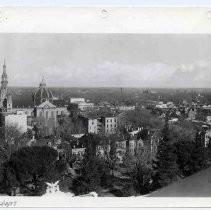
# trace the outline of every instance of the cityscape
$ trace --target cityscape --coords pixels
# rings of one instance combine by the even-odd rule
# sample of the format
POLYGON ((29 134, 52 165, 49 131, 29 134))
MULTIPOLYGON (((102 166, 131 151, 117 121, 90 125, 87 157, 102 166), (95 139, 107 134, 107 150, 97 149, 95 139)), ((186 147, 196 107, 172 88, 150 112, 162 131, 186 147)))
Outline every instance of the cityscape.
MULTIPOLYGON (((10 57, 9 62, 2 57, 2 71, 0 95, 0 148, 1 152, 0 161, 0 194, 12 196, 47 196, 52 194, 57 195, 91 197, 170 196, 184 196, 181 191, 174 192, 175 186, 180 186, 189 182, 193 188, 188 196, 197 196, 193 185, 197 186, 197 180, 208 179, 211 162, 211 89, 206 83, 204 87, 195 86, 191 88, 192 84, 200 84, 200 79, 191 81, 191 73, 196 74, 195 67, 182 64, 182 69, 176 71, 170 76, 179 82, 175 87, 167 86, 153 87, 149 76, 145 82, 150 81, 147 87, 132 86, 124 85, 125 78, 120 74, 108 75, 111 81, 111 85, 101 85, 100 81, 93 84, 81 79, 83 84, 79 87, 80 80, 68 87, 65 82, 68 76, 61 70, 58 78, 53 76, 54 72, 44 71, 43 75, 39 77, 40 81, 34 86, 36 78, 32 76, 37 71, 30 70, 23 73, 23 85, 16 84, 15 71, 11 71, 12 62, 10 57), (178 76, 183 73, 190 81, 187 87, 179 87, 181 81, 178 76), (205 174, 200 178, 201 171, 205 174), (186 72, 184 68, 189 68, 186 72), (11 80, 13 85, 9 85, 11 80), (194 179, 195 175, 199 177, 194 179)), ((80 76, 93 81, 98 79, 94 70, 88 72, 80 70, 80 76)), ((121 60, 131 53, 118 43, 116 51, 125 50, 126 56, 113 54, 113 59, 121 60)), ((30 52, 35 55, 36 48, 47 50, 42 44, 36 46, 31 43, 30 52)), ((205 62, 199 61, 197 67, 202 66, 198 71, 207 73, 205 62)), ((81 54, 81 60, 91 63, 91 55, 87 54, 85 59, 81 54)), ((79 58, 64 49, 64 53, 72 56, 71 62, 79 58)), ((18 57, 28 52, 23 44, 18 57)), ((99 50, 100 41, 95 48, 104 56, 103 50, 99 50)), ((86 45, 85 38, 80 40, 81 45, 86 45)), ((119 42, 117 38, 103 38, 119 42)), ((54 62, 52 71, 58 70, 54 62)), ((157 68, 163 68, 164 65, 156 64, 157 68)), ((74 83, 74 69, 71 75, 74 83)), ((165 72, 168 80, 170 78, 169 73, 165 72)), ((64 44, 68 43, 65 34, 64 44)), ((170 39, 181 40, 176 36, 170 39)), ((173 48, 172 59, 176 53, 173 48)), ((102 69, 109 67, 108 62, 102 69)), ((105 76, 108 72, 99 72, 105 76)), ((161 82, 155 79, 159 76, 155 76, 153 81, 161 82)), ((200 191, 202 196, 209 196, 200 191)), ((48 53, 49 61, 53 59, 48 53)), ((205 187, 199 181, 201 188, 205 187)), ((55 54, 62 54, 61 50, 55 54)), ((10 38, 16 47, 15 41, 10 38)), ((171 49, 171 44, 166 48, 171 49)), ((23 40, 27 39, 23 34, 23 40)), ((104 80, 105 84, 110 81, 104 80)), ((210 62, 208 57, 206 63, 210 62)), ((188 47, 192 47, 189 42, 188 47)), ((143 78, 139 78, 141 83, 143 78)), ((207 37, 202 40, 205 42, 207 37)), ((36 40, 40 39, 35 36, 36 40)))

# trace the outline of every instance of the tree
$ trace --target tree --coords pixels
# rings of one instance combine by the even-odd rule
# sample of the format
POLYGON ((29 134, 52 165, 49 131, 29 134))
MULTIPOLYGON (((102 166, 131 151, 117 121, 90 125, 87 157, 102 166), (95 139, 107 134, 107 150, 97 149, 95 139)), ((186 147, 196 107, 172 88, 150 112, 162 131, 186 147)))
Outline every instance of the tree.
POLYGON ((99 191, 105 180, 105 177, 109 175, 109 168, 107 162, 106 162, 104 157, 98 155, 97 150, 97 146, 100 144, 101 138, 100 136, 93 134, 88 134, 84 136, 83 136, 80 140, 84 142, 85 148, 85 153, 81 164, 80 171, 81 176, 73 181, 73 189, 74 193, 78 194, 82 194, 87 193, 93 191, 99 191))
POLYGON ((73 121, 77 120, 79 113, 80 109, 79 111, 78 104, 70 103, 67 108, 67 109, 70 113, 70 117, 74 120, 73 121))
POLYGON ((109 136, 109 140, 110 150, 107 158, 108 164, 109 167, 111 171, 111 175, 113 176, 114 170, 116 166, 118 159, 117 155, 117 151, 116 142, 120 140, 120 137, 114 134, 109 136))
POLYGON ((148 136, 149 130, 144 128, 145 129, 143 129, 137 133, 137 139, 139 139, 146 140, 149 135, 148 136))
POLYGON ((177 159, 177 163, 179 171, 180 176, 187 176, 192 175, 195 171, 194 160, 193 158, 195 154, 194 153, 196 152, 195 148, 195 142, 193 141, 179 141, 175 143, 177 159))
POLYGON ((4 176, 2 184, 1 182, 1 187, 10 191, 15 187, 19 187, 22 192, 28 195, 38 195, 42 194, 45 186, 45 182, 55 181, 61 178, 61 175, 65 169, 65 164, 57 160, 58 155, 57 151, 52 148, 46 146, 42 147, 35 146, 33 147, 25 147, 13 153, 8 161, 4 165, 4 176))
POLYGON ((190 122, 181 122, 177 124, 173 124, 169 126, 169 138, 170 138, 172 142, 189 141, 195 141, 196 130, 192 123, 190 122))
POLYGON ((178 171, 177 166, 177 162, 176 164, 177 159, 175 151, 175 146, 172 142, 169 137, 168 117, 167 113, 164 128, 162 132, 162 137, 159 142, 159 144, 157 150, 157 156, 155 161, 154 162, 154 166, 153 185, 156 188, 164 187, 177 179, 177 173, 178 171))
POLYGON ((94 191, 98 192, 101 188, 105 179, 105 176, 107 176, 109 172, 108 169, 107 165, 103 158, 96 156, 97 157, 92 156, 90 159, 84 158, 84 159, 81 166, 81 176, 78 178, 73 180, 73 185, 72 189, 76 195, 88 193, 92 191, 94 191))
POLYGON ((5 126, 1 128, 1 131, 0 129, 2 140, 1 138, 0 145, 1 149, 6 151, 8 158, 11 154, 11 153, 15 151, 24 146, 26 146, 26 144, 28 140, 26 133, 21 133, 17 127, 15 126, 5 126))
POLYGON ((207 167, 208 155, 208 148, 205 147, 205 132, 201 131, 197 131, 196 134, 195 145, 193 153, 193 158, 192 156, 194 167, 194 172, 196 172, 202 169, 207 167))
POLYGON ((139 127, 143 127, 158 128, 158 129, 162 127, 163 125, 163 124, 162 120, 156 117, 156 115, 153 115, 149 110, 142 108, 138 109, 137 109, 130 111, 129 110, 126 114, 127 123, 128 122, 134 126, 139 127))
MULTIPOLYGON (((151 188, 152 165, 152 157, 149 149, 145 147, 144 148, 134 155, 130 155, 128 154, 124 159, 124 167, 126 170, 125 175, 129 176, 132 179, 129 181, 132 185, 130 186, 133 186, 133 191, 139 194, 143 194, 142 195, 150 192, 151 188)), ((128 184, 127 187, 129 186, 128 184)))

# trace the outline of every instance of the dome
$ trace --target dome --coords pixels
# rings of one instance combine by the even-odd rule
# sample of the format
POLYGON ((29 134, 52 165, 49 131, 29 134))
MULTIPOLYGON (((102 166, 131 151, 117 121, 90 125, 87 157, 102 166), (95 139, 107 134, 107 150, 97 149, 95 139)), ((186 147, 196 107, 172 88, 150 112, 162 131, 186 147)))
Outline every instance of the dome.
POLYGON ((53 98, 53 94, 52 94, 51 90, 46 87, 46 82, 44 78, 43 79, 40 84, 38 89, 34 92, 33 97, 34 106, 38 106, 39 105, 45 101, 47 101, 47 100, 51 102, 52 102, 53 98))

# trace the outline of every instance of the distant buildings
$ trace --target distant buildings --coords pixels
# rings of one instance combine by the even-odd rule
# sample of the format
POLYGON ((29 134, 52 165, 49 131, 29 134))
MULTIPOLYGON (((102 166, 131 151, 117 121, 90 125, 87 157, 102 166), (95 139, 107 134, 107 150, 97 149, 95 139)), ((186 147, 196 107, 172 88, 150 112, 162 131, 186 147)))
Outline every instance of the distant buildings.
POLYGON ((78 108, 82 111, 84 111, 88 109, 93 109, 94 107, 94 103, 93 103, 82 102, 78 104, 78 108))
POLYGON ((135 106, 120 106, 117 108, 121 111, 128 111, 135 110, 135 106))
POLYGON ((70 98, 70 103, 79 104, 80 103, 84 103, 85 102, 85 98, 70 98))
POLYGON ((89 103, 85 101, 85 98, 70 98, 70 103, 77 104, 79 109, 82 111, 84 111, 88 109, 93 109, 94 107, 94 103, 89 103))

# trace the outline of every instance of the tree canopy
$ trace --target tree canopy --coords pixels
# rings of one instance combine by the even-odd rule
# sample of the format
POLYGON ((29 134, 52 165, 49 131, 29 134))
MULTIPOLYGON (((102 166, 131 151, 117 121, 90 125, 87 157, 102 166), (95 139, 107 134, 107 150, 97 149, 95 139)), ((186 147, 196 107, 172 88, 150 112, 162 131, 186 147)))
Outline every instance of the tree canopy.
POLYGON ((35 146, 33 147, 25 147, 13 153, 8 161, 4 165, 4 176, 2 184, 1 182, 2 187, 6 187, 9 190, 14 187, 20 187, 21 191, 31 195, 38 195, 42 193, 45 187, 45 182, 55 181, 59 179, 62 173, 65 169, 65 164, 60 162, 57 158, 58 156, 57 151, 52 148, 46 146, 42 147, 35 146))

